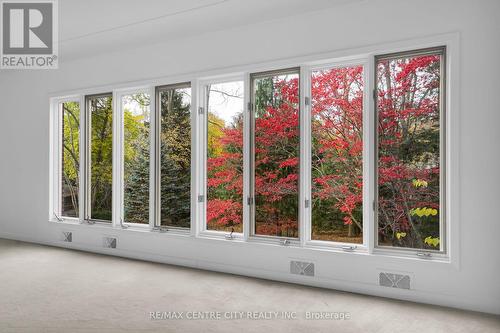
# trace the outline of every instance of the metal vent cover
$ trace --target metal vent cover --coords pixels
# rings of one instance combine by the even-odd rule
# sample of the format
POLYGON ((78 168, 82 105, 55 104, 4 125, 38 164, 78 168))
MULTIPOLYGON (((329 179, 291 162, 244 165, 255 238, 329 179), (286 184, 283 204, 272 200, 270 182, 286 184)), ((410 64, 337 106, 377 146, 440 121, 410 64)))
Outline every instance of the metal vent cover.
POLYGON ((401 274, 385 272, 380 272, 379 275, 379 284, 380 286, 396 288, 403 289, 410 289, 411 284, 411 280, 410 275, 401 274))
POLYGON ((117 239, 114 237, 109 237, 105 236, 104 238, 103 236, 103 246, 106 248, 116 248, 117 246, 117 239))
POLYGON ((292 274, 308 276, 314 276, 315 272, 315 269, 314 264, 315 263, 292 260, 291 262, 290 260, 290 273, 292 274))
POLYGON ((62 240, 65 242, 72 242, 72 232, 62 232, 62 240))

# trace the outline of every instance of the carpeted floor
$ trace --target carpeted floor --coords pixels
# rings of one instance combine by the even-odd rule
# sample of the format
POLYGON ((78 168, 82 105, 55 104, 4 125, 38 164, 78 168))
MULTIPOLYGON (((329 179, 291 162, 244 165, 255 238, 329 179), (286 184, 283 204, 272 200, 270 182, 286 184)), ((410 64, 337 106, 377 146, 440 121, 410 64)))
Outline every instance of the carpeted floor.
POLYGON ((0 332, 228 332, 269 332, 364 332, 473 333, 500 332, 500 317, 439 307, 392 300, 263 280, 106 256, 0 239, 0 332), (316 311, 344 317, 344 319, 326 319, 306 320, 306 311, 316 311), (203 315, 222 319, 191 319, 203 315), (151 312, 158 312, 155 319, 151 319, 151 312))

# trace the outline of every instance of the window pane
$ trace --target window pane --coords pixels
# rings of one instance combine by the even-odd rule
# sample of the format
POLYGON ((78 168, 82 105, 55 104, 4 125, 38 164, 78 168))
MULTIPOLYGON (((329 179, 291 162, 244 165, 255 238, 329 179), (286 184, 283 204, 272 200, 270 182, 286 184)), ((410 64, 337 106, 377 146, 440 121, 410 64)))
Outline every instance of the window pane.
POLYGON ((61 179, 61 215, 67 217, 79 217, 79 182, 80 178, 79 169, 80 160, 79 155, 80 151, 79 147, 80 129, 80 106, 78 102, 66 102, 60 104, 62 112, 62 154, 61 168, 62 166, 61 179))
POLYGON ((362 204, 363 166, 362 155, 363 151, 362 136, 363 90, 363 66, 354 66, 328 69, 313 71, 311 79, 312 124, 312 183, 312 239, 330 241, 356 243, 362 243, 362 204))
POLYGON ((124 222, 149 224, 149 193, 150 139, 150 95, 142 93, 122 97, 122 105, 124 120, 124 222))
POLYGON ((254 147, 255 153, 253 161, 254 170, 255 220, 255 234, 272 236, 293 237, 298 237, 298 196, 299 160, 299 76, 297 72, 255 77, 253 81, 254 111, 254 147))
POLYGON ((377 59, 378 120, 378 245, 435 250, 440 250, 440 216, 442 212, 440 208, 440 133, 441 55, 439 53, 393 58, 377 59))
POLYGON ((161 110, 161 133, 160 137, 161 145, 161 187, 160 191, 161 203, 161 225, 168 226, 190 228, 190 202, 191 142, 190 110, 191 98, 191 88, 187 86, 161 90, 159 95, 161 110))
POLYGON ((88 99, 89 112, 91 120, 90 127, 90 205, 90 218, 100 220, 111 221, 112 217, 112 95, 92 97, 88 99))
POLYGON ((207 169, 207 191, 208 195, 207 210, 207 229, 212 230, 242 232, 243 170, 243 111, 244 107, 243 96, 243 81, 237 81, 210 85, 208 94, 207 169))

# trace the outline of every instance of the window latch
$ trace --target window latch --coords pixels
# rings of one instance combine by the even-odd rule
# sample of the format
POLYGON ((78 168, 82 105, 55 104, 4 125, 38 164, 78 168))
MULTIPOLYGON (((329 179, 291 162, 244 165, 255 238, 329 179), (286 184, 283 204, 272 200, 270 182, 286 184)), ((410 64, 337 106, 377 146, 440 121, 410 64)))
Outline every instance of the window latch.
POLYGON ((130 226, 124 224, 123 221, 123 219, 120 219, 120 225, 122 229, 126 229, 130 226))
POLYGON ((53 213, 54 215, 57 220, 57 221, 61 222, 64 220, 58 216, 54 210, 53 213))
POLYGON ((155 232, 164 233, 168 231, 168 227, 164 226, 156 226, 151 229, 151 230, 155 232))
POLYGON ((87 217, 83 219, 81 223, 84 224, 92 225, 95 224, 95 221, 93 221, 89 218, 87 217))
POLYGON ((226 234, 225 239, 230 240, 234 239, 233 233, 234 231, 234 227, 232 227, 231 230, 230 234, 227 235, 226 234))
POLYGON ((432 255, 431 253, 427 252, 418 252, 416 253, 417 257, 424 259, 431 259, 432 255))
POLYGON ((343 246, 340 248, 344 251, 348 252, 352 252, 356 250, 357 248, 357 246, 353 245, 350 246, 346 245, 347 246, 343 246))
POLYGON ((284 239, 281 243, 281 245, 286 246, 290 245, 290 240, 288 239, 284 239))

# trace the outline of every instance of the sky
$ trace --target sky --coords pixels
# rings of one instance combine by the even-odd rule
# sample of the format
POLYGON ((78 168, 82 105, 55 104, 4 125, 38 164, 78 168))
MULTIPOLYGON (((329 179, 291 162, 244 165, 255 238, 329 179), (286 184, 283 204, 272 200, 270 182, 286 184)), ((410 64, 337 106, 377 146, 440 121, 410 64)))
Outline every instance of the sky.
POLYGON ((233 82, 229 82, 214 84, 210 85, 210 90, 208 112, 212 113, 225 121, 225 125, 228 126, 233 123, 234 116, 244 111, 244 104, 243 93, 244 95, 243 81, 235 81, 233 82), (234 97, 226 95, 227 94, 240 97, 234 97))
MULTIPOLYGON (((243 81, 236 81, 232 82, 228 82, 213 84, 210 87, 210 95, 209 99, 208 112, 215 114, 218 117, 224 120, 226 126, 232 125, 234 116, 244 111, 244 101, 243 97, 244 92, 243 81)), ((122 101, 123 107, 134 115, 144 115, 144 120, 148 121, 150 109, 149 106, 143 106, 130 96, 124 96, 122 101)), ((189 94, 186 94, 186 98, 190 98, 189 94)))

